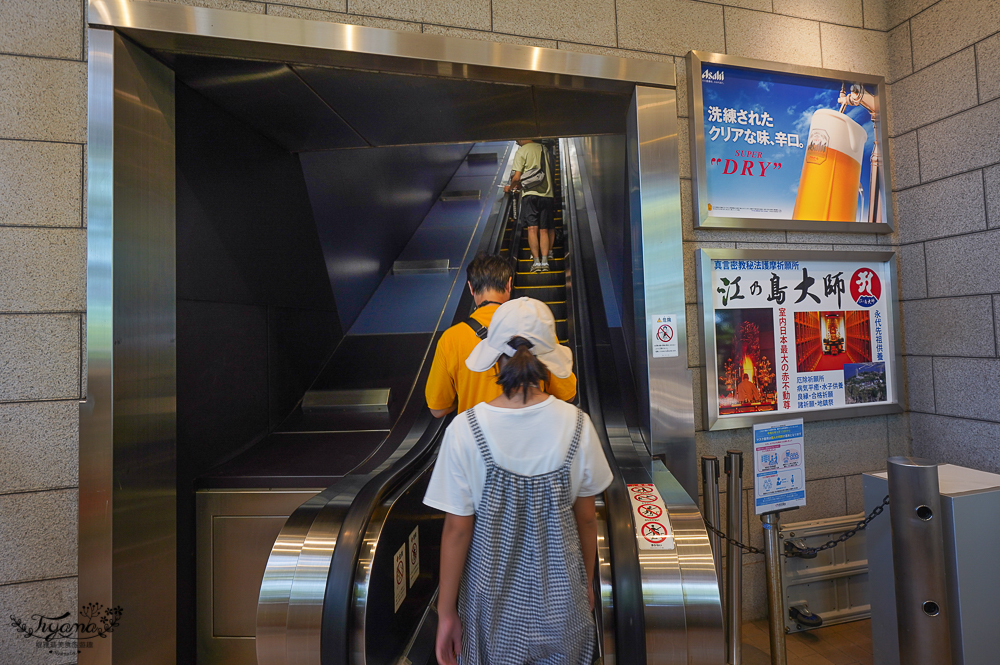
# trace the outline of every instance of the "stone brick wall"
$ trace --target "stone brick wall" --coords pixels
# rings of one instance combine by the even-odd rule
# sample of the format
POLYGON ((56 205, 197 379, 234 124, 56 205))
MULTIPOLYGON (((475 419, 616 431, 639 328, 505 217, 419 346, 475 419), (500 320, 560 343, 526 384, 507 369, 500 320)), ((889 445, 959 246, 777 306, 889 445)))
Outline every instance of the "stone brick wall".
POLYGON ((1000 373, 997 342, 1000 279, 992 265, 1000 254, 1000 116, 1000 7, 982 0, 905 1, 890 4, 892 101, 895 115, 891 131, 896 162, 896 200, 901 219, 899 240, 903 269, 902 309, 907 335, 905 346, 913 453, 932 459, 1000 473, 1000 393, 997 389, 1000 373))
MULTIPOLYGON (((911 419, 915 453, 990 470, 1000 470, 1000 457, 987 438, 998 433, 995 386, 999 377, 993 300, 1000 287, 990 263, 1000 244, 1000 177, 1000 144, 993 135, 1000 124, 1000 40, 1000 17, 992 0, 726 0, 717 3, 682 0, 557 0, 533 6, 529 20, 514 0, 291 0, 282 4, 241 0, 191 0, 201 6, 674 62, 683 82, 685 52, 693 49, 884 75, 893 81, 889 122, 899 233, 884 238, 861 234, 694 230, 686 124, 680 125, 689 324, 697 326, 693 255, 699 247, 847 249, 880 249, 899 244, 912 416, 845 419, 806 426, 809 507, 789 518, 797 521, 861 511, 860 472, 883 468, 886 456, 909 452, 911 419)), ((86 222, 83 207, 86 112, 85 0, 6 0, 0 3, 0 460, 0 607, 18 611, 30 607, 69 607, 75 604, 78 401, 83 394, 86 222)), ((698 434, 699 454, 722 454, 729 448, 751 449, 748 430, 698 434)), ((758 559, 746 558, 747 619, 763 615, 763 567, 758 559)), ((704 354, 695 342, 689 356, 699 396, 704 389, 704 354)), ((0 654, 13 652, 9 632, 0 633, 0 654)), ((758 541, 758 521, 747 513, 745 521, 758 541)), ((686 115, 685 86, 680 87, 680 113, 686 115)))
MULTIPOLYGON (((82 334, 85 305, 86 237, 83 203, 84 145, 86 138, 86 74, 82 0, 50 0, 34 2, 12 0, 0 3, 0 544, 0 603, 5 617, 12 613, 25 618, 38 611, 71 611, 75 608, 77 563, 78 403, 83 395, 82 334)), ((0 662, 56 662, 24 647, 12 628, 0 631, 0 662)))

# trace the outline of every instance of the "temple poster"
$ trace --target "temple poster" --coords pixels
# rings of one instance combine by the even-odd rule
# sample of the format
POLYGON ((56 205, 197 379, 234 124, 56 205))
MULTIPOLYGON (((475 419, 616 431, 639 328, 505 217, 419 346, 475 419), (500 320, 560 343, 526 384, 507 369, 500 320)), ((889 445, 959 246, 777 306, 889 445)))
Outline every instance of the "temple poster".
MULTIPOLYGON (((701 273, 708 380, 709 427, 715 429, 746 425, 756 420, 774 420, 794 414, 811 414, 897 404, 899 399, 896 377, 893 298, 891 262, 884 260, 865 260, 862 253, 853 253, 851 260, 813 259, 720 258, 727 250, 701 250, 701 273)), ((836 257, 833 252, 818 253, 836 257)))

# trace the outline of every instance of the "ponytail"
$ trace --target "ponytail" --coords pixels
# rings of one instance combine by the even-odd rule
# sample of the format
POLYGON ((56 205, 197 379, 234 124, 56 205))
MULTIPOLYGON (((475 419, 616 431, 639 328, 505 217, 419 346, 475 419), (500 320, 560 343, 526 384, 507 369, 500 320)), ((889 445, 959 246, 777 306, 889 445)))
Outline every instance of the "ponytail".
POLYGON ((510 399, 515 392, 521 390, 525 403, 528 397, 528 388, 532 386, 539 387, 548 376, 547 368, 530 350, 533 344, 521 336, 514 336, 507 342, 516 352, 511 358, 501 354, 499 371, 496 383, 502 387, 504 396, 510 399))

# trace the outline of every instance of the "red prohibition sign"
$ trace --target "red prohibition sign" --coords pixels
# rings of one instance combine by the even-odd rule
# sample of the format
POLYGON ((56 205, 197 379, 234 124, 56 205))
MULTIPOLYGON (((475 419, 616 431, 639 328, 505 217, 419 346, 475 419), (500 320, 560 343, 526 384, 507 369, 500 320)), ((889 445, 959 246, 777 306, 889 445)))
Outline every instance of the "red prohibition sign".
POLYGON ((653 491, 653 487, 649 486, 637 485, 630 486, 630 490, 635 493, 649 493, 653 491))
POLYGON ((667 324, 662 324, 659 328, 657 332, 657 336, 658 340, 665 343, 671 341, 673 337, 674 332, 671 326, 667 324))
POLYGON ((639 494, 634 497, 637 501, 645 503, 658 501, 658 497, 654 494, 639 494))
POLYGON ((396 575, 396 579, 397 583, 402 583, 404 575, 404 561, 399 561, 397 565, 396 575))
POLYGON ((664 526, 658 522, 655 521, 644 524, 641 531, 644 538, 649 542, 655 544, 665 541, 666 537, 666 530, 664 526))
POLYGON ((641 504, 637 510, 640 516, 647 519, 656 519, 662 516, 662 510, 658 505, 646 503, 648 504, 641 504))

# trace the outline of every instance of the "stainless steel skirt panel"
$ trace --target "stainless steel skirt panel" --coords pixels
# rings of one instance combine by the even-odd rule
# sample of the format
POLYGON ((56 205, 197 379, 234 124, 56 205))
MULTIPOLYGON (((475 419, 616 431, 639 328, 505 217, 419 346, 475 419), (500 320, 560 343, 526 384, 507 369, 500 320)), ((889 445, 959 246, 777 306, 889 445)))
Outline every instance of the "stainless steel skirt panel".
MULTIPOLYGON (((257 606, 245 601, 247 595, 255 596, 261 581, 259 576, 266 563, 259 560, 258 553, 267 553, 275 538, 267 534, 268 526, 276 521, 280 525, 303 503, 313 498, 321 489, 309 490, 215 490, 198 492, 196 499, 197 559, 197 580, 198 662, 222 665, 243 665, 255 662, 255 636, 260 634, 253 613, 257 606)), ((287 594, 282 612, 287 609, 287 594)))
POLYGON ((257 625, 257 651, 258 665, 319 665, 323 603, 330 565, 344 519, 355 497, 370 478, 366 476, 349 476, 305 503, 290 516, 274 544, 265 571, 258 604, 257 625))
POLYGON ((599 594, 597 598, 597 610, 598 634, 600 642, 600 653, 603 665, 616 665, 616 659, 614 609, 614 580, 609 542, 606 506, 602 498, 598 496, 596 500, 597 514, 597 531, 598 541, 597 558, 597 574, 599 586, 599 594))
MULTIPOLYGON (((659 460, 653 460, 653 479, 666 505, 675 541, 674 557, 669 563, 677 567, 678 586, 668 590, 660 585, 655 587, 658 591, 657 604, 671 605, 677 602, 683 606, 684 651, 689 665, 702 664, 706 665, 724 662, 724 632, 720 588, 708 533, 700 510, 679 482, 659 460)), ((675 624, 672 629, 675 633, 681 627, 675 624)), ((659 659, 651 662, 677 662, 659 659)))
POLYGON ((396 665, 423 620, 428 605, 436 595, 441 533, 443 528, 444 514, 423 504, 422 500, 433 469, 432 458, 407 482, 381 504, 369 521, 354 576, 353 611, 349 662, 353 665, 396 665), (396 574, 394 556, 404 545, 407 561, 403 567, 403 598, 397 602, 394 585, 390 583, 396 574), (410 555, 410 535, 417 533, 417 565, 415 571, 410 555))

